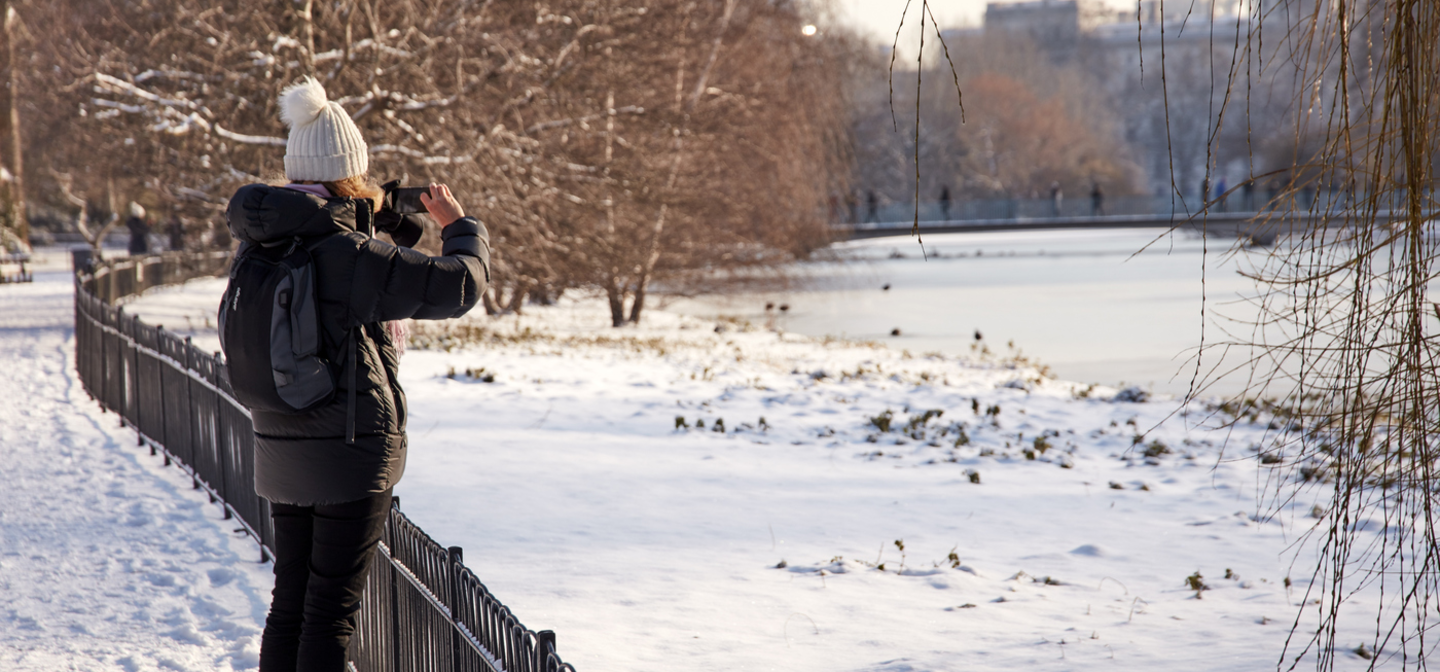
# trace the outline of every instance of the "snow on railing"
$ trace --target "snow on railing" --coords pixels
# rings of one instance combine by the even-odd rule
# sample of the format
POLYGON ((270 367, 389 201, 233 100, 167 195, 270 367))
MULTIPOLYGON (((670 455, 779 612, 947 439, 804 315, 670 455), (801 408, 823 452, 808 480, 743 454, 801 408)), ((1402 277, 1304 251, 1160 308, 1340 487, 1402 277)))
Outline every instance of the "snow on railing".
MULTIPOLYGON (((77 371, 88 394, 138 432, 138 442, 190 474, 194 488, 204 491, 261 544, 261 562, 273 557, 274 533, 267 501, 253 489, 254 434, 249 411, 234 399, 222 354, 203 352, 189 340, 144 323, 113 304, 117 299, 138 294, 152 287, 223 273, 231 260, 229 252, 167 254, 92 263, 88 254, 76 254, 75 313, 77 371)), ((350 668, 356 672, 457 671, 498 672, 575 672, 556 653, 554 632, 529 630, 463 565, 461 548, 441 546, 400 512, 397 497, 369 572, 350 649, 350 668)))

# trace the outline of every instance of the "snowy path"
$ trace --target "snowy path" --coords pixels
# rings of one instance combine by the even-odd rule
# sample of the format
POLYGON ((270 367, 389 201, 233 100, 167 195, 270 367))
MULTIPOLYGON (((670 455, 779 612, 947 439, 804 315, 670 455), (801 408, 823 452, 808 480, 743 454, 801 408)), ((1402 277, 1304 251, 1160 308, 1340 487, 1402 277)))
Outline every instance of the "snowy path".
POLYGON ((136 446, 133 432, 119 428, 116 415, 103 413, 87 396, 74 372, 72 287, 67 272, 38 272, 35 284, 0 286, 0 359, 6 370, 0 378, 0 547, 0 670, 252 670, 258 662, 258 634, 268 599, 270 566, 258 564, 258 548, 197 491, 181 472, 136 446))

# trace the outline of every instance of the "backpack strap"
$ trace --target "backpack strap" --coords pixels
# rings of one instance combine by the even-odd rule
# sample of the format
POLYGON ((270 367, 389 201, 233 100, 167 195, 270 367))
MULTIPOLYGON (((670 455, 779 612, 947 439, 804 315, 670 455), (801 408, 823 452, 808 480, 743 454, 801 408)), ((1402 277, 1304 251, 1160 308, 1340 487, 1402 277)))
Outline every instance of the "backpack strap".
POLYGON ((355 441, 356 405, 356 373, 359 350, 358 339, 355 332, 362 327, 357 326, 350 329, 348 337, 350 348, 347 364, 348 387, 347 394, 347 420, 346 441, 347 445, 353 445, 355 441))
POLYGON ((231 262, 228 274, 228 279, 233 281, 238 273, 241 262, 248 256, 253 246, 245 241, 241 241, 231 262))

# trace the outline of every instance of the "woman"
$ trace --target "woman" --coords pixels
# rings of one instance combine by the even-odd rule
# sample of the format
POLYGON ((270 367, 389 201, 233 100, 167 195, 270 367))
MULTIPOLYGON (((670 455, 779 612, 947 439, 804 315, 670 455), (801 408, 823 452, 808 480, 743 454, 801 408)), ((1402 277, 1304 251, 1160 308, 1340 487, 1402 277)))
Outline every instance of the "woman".
POLYGON ((394 485, 403 475, 406 453, 406 402, 397 378, 401 332, 394 321, 405 319, 443 319, 461 316, 474 306, 488 283, 489 238, 482 224, 467 216, 445 185, 432 185, 421 201, 442 227, 442 256, 434 257, 377 240, 369 234, 381 193, 367 178, 369 152, 354 123, 312 77, 281 93, 281 117, 290 127, 285 159, 286 187, 254 184, 240 188, 226 209, 229 230, 243 245, 271 248, 297 241, 309 249, 313 260, 322 356, 338 371, 333 399, 313 411, 295 414, 251 410, 255 434, 255 488, 270 503, 275 532, 275 588, 261 643, 261 672, 339 672, 346 667, 346 653, 367 571, 386 521, 394 485))

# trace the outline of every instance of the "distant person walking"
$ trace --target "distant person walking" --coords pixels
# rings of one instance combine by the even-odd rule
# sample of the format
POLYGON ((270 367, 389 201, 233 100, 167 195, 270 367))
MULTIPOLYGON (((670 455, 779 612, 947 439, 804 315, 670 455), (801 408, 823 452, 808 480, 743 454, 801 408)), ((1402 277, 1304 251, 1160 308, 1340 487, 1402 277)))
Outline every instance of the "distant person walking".
POLYGON ((146 211, 139 203, 132 202, 129 205, 129 215, 125 223, 130 235, 128 250, 131 255, 143 255, 149 253, 149 243, 148 236, 151 229, 145 219, 146 211))
POLYGON ((1052 216, 1059 217, 1062 211, 1063 191, 1058 181, 1052 181, 1050 188, 1050 196, 1052 204, 1052 216))
POLYGON ((866 222, 878 222, 878 202, 875 194, 873 190, 867 191, 866 202, 866 222))
POLYGON ((1254 200, 1254 182, 1253 178, 1245 181, 1242 185, 1242 207, 1247 211, 1255 211, 1254 200))
POLYGON ((180 251, 184 249, 184 227, 179 217, 172 216, 168 225, 169 250, 174 251, 180 251))
POLYGON ((1090 196, 1092 201, 1092 216, 1104 216, 1104 193, 1101 186, 1098 182, 1094 182, 1090 196))
POLYGON ((942 219, 949 222, 950 218, 951 198, 950 192, 947 185, 947 187, 943 187, 939 199, 939 204, 941 209, 942 219))
POLYGON ((1220 212, 1225 212, 1227 208, 1227 184, 1225 179, 1222 175, 1217 182, 1216 191, 1215 197, 1218 202, 1220 212))

